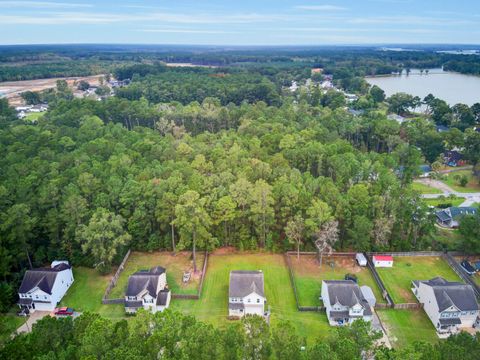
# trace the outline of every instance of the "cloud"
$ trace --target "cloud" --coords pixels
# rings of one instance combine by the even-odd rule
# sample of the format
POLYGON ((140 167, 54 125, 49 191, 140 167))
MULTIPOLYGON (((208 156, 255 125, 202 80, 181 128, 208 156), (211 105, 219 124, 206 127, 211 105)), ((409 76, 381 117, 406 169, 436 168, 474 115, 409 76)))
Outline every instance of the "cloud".
POLYGON ((93 4, 81 3, 76 3, 54 2, 32 1, 0 1, 0 7, 17 8, 64 8, 87 7, 93 7, 93 4))
POLYGON ((339 6, 331 5, 298 5, 300 6, 295 6, 296 9, 304 10, 321 11, 341 11, 348 10, 347 8, 339 6))

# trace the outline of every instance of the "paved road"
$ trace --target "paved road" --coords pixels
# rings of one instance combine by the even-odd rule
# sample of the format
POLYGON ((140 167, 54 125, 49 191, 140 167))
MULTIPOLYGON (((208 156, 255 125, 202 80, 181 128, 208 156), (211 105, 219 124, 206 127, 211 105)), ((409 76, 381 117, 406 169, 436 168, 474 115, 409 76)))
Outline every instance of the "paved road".
POLYGON ((475 203, 480 203, 480 192, 474 193, 466 193, 458 192, 454 190, 444 183, 438 180, 428 179, 419 179, 415 181, 434 188, 438 189, 442 191, 442 193, 436 194, 422 194, 421 197, 428 199, 434 199, 443 196, 447 197, 451 195, 454 195, 458 197, 465 198, 465 201, 459 206, 470 206, 475 203))

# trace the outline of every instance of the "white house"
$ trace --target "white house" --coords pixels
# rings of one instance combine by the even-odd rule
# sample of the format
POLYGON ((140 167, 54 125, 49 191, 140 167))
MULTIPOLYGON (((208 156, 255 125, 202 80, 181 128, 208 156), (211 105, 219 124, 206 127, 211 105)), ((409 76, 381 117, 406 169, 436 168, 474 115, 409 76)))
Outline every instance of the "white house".
POLYGON ((136 313, 139 307, 154 313, 158 311, 162 311, 166 308, 168 308, 171 298, 171 293, 167 286, 166 275, 166 271, 164 267, 156 266, 147 271, 143 270, 135 273, 129 277, 127 289, 125 297, 125 309, 126 313, 136 313))
POLYGON ((57 305, 61 300, 74 280, 72 269, 67 261, 52 261, 50 268, 40 268, 31 270, 27 270, 25 274, 18 292, 19 299, 18 304, 20 308, 27 309, 30 313, 36 310, 43 311, 53 311, 57 305))
POLYGON ((472 286, 457 282, 450 282, 441 277, 437 277, 427 281, 412 281, 413 286, 412 290, 414 294, 423 307, 433 324, 439 334, 450 334, 458 332, 463 328, 472 328, 479 314, 479 306, 472 286))
POLYGON ((371 307, 361 291, 359 286, 353 280, 323 280, 322 283, 321 294, 321 298, 325 307, 328 320, 330 325, 334 326, 352 324, 355 320, 362 319, 365 321, 372 321, 372 312, 371 307))
POLYGON ((374 255, 372 258, 373 263, 375 267, 393 267, 393 257, 389 255, 374 255))
POLYGON ((265 313, 264 306, 266 302, 266 298, 264 292, 264 277, 263 272, 259 271, 230 271, 229 292, 229 316, 238 317, 242 317, 246 315, 256 315, 263 316, 265 313))

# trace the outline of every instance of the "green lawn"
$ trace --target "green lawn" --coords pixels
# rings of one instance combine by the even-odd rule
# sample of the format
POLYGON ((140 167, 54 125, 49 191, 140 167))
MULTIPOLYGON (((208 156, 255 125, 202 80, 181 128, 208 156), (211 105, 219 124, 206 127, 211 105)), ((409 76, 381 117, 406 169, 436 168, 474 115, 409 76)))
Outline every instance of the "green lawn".
POLYGON ((443 204, 450 204, 450 206, 458 206, 464 202, 466 198, 458 197, 452 197, 448 196, 450 197, 445 197, 433 199, 423 199, 427 204, 431 206, 438 207, 443 204))
POLYGON ((15 314, 19 310, 17 307, 13 307, 8 313, 4 314, 0 314, 0 345, 5 341, 9 339, 9 338, 16 330, 19 327, 26 321, 26 317, 20 317, 15 314))
POLYGON ((42 115, 42 113, 28 113, 24 119, 25 121, 34 122, 38 120, 42 115))
POLYGON ((74 278, 74 282, 61 302, 60 306, 66 306, 73 307, 75 310, 83 312, 85 311, 96 312, 107 318, 118 319, 125 316, 124 307, 121 305, 103 305, 101 302, 104 292, 110 280, 112 275, 101 276, 95 269, 93 269, 82 267, 73 267, 74 278))
POLYGON ((455 273, 444 259, 440 257, 431 257, 424 256, 420 257, 394 257, 394 263, 392 268, 376 268, 387 290, 395 303, 406 303, 417 302, 411 290, 413 280, 428 280, 437 276, 441 276, 450 281, 460 281, 459 277, 455 273))
POLYGON ((191 252, 183 252, 177 253, 175 257, 169 252, 154 252, 150 253, 140 252, 132 252, 127 262, 124 270, 121 274, 116 286, 112 291, 109 298, 119 298, 124 297, 125 291, 128 283, 128 279, 131 274, 143 269, 149 269, 155 266, 161 266, 167 269, 167 284, 174 294, 196 294, 198 287, 204 260, 204 252, 197 252, 197 274, 193 276, 187 284, 184 284, 182 280, 184 271, 189 271, 193 273, 193 262, 191 259, 191 252))
POLYGON ((449 173, 444 175, 441 180, 446 184, 456 191, 461 192, 480 192, 480 187, 478 179, 474 177, 471 170, 463 170, 455 172, 449 173), (460 186, 458 180, 454 177, 459 176, 463 176, 463 174, 467 176, 469 180, 468 184, 464 187, 460 186))
POLYGON ((356 274, 359 286, 366 285, 373 290, 378 302, 383 302, 380 290, 374 280, 368 268, 358 266, 354 258, 348 257, 325 257, 322 261, 322 267, 319 266, 317 255, 301 255, 299 261, 293 254, 290 258, 294 274, 300 306, 320 306, 321 302, 319 298, 321 290, 321 284, 323 280, 342 280, 347 273, 356 274), (334 266, 331 265, 333 261, 334 266))
POLYGON ((438 189, 428 186, 422 183, 414 182, 412 184, 412 189, 422 194, 438 194, 442 193, 442 191, 438 189))
POLYGON ((170 307, 174 310, 178 310, 195 316, 200 320, 208 322, 218 326, 223 326, 229 322, 227 318, 228 312, 228 297, 229 273, 233 270, 263 270, 265 278, 265 291, 267 299, 267 303, 271 310, 271 323, 274 324, 280 320, 290 320, 296 328, 300 336, 311 340, 328 335, 330 330, 325 313, 303 312, 297 312, 293 291, 291 286, 287 268, 282 255, 263 253, 253 254, 210 255, 207 272, 202 293, 200 300, 173 300, 170 307))
POLYGON ((395 348, 401 348, 414 342, 415 341, 424 341, 434 343, 438 341, 435 329, 429 318, 422 309, 408 310, 383 309, 376 311, 386 329, 390 340, 392 344, 395 348))

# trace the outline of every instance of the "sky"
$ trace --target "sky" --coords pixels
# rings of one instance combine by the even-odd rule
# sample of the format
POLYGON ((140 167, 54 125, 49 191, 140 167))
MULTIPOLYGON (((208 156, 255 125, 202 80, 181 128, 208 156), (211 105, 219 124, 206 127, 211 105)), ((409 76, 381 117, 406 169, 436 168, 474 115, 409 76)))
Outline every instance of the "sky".
POLYGON ((324 1, 302 0, 191 0, 86 0, 12 1, 0 0, 0 44, 44 44, 87 43, 146 44, 244 45, 321 45, 344 44, 352 45, 369 44, 480 44, 480 0, 336 0, 324 1))

